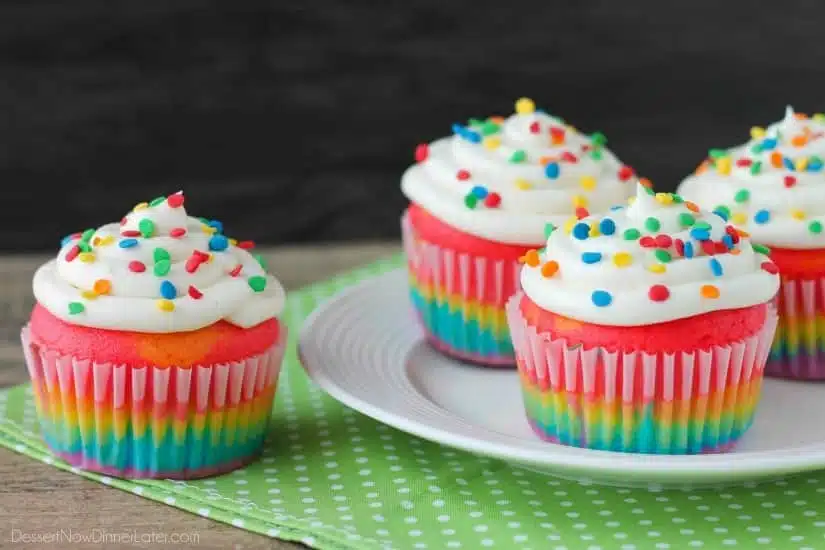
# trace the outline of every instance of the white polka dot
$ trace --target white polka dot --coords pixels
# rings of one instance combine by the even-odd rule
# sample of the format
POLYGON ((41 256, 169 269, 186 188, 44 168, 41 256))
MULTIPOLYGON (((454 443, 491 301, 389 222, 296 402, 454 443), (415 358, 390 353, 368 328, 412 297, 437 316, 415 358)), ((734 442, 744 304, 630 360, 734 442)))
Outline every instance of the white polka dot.
POLYGON ((177 500, 173 497, 169 496, 164 498, 164 502, 169 505, 174 505, 176 501, 177 500))
POLYGON ((481 542, 482 546, 489 547, 493 546, 494 545, 494 541, 490 539, 483 539, 481 542))
POLYGON ((770 543, 772 539, 767 537, 760 537, 756 539, 756 542, 760 544, 768 544, 770 543))
POLYGON ((231 524, 234 526, 239 527, 243 527, 244 525, 244 520, 239 518, 234 518, 236 519, 232 519, 231 524))
POLYGON ((477 532, 485 532, 488 530, 488 526, 486 525, 477 525, 473 527, 473 530, 477 532))
POLYGON ((143 493, 143 487, 132 487, 132 492, 136 494, 137 495, 142 495, 143 493))
POLYGON ((700 547, 704 546, 704 542, 699 540, 694 540, 687 543, 692 547, 700 547))
POLYGON ((197 510, 197 514, 202 516, 207 518, 210 514, 210 509, 206 508, 200 508, 197 510))

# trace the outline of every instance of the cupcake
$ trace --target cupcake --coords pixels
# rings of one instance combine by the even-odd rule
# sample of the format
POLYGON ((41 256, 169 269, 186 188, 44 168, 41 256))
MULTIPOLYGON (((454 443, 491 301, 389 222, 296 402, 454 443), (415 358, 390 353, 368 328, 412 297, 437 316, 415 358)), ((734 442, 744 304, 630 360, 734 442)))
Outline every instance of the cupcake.
POLYGON ((122 221, 65 237, 57 257, 37 269, 32 283, 36 302, 28 325, 22 330, 23 347, 34 390, 43 439, 55 454, 74 466, 119 477, 142 478, 197 478, 229 471, 252 461, 259 453, 266 436, 287 330, 277 318, 284 306, 285 292, 277 280, 267 274, 261 261, 248 251, 254 244, 226 238, 220 222, 189 217, 184 207, 184 195, 179 193, 136 206, 122 221))
POLYGON ((453 135, 415 148, 416 163, 402 175, 402 190, 411 203, 402 216, 402 232, 408 264, 412 303, 430 344, 446 354, 483 365, 512 365, 515 360, 506 322, 505 307, 507 299, 518 289, 519 257, 545 240, 547 228, 553 225, 572 226, 579 219, 626 200, 633 192, 631 168, 623 165, 605 148, 606 138, 601 134, 584 135, 558 118, 535 109, 532 101, 524 98, 515 103, 516 113, 507 118, 495 117, 453 125, 453 135))
POLYGON ((508 301, 507 314, 516 353, 527 417, 534 431, 545 440, 577 447, 639 453, 682 454, 722 451, 731 447, 751 425, 759 397, 764 366, 776 325, 776 311, 769 305, 780 285, 775 264, 720 216, 704 212, 675 194, 656 193, 640 185, 631 205, 580 220, 569 230, 553 230, 543 251, 532 250, 523 257, 522 290, 508 301))
POLYGON ((787 107, 785 119, 766 128, 752 128, 750 142, 730 149, 711 150, 709 157, 679 188, 680 193, 705 208, 712 209, 749 233, 753 241, 769 248, 781 275, 781 289, 778 296, 779 323, 766 368, 767 375, 799 379, 825 379, 825 231, 825 171, 825 114, 810 118, 787 107))

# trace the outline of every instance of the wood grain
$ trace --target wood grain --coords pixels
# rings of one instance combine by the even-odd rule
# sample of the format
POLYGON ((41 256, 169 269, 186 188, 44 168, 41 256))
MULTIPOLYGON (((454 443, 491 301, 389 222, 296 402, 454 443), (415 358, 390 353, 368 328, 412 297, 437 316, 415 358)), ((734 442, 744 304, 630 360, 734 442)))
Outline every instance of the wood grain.
MULTIPOLYGON (((97 529, 112 533, 126 531, 140 533, 160 532, 198 534, 198 547, 219 550, 245 550, 269 548, 285 550, 301 546, 274 540, 209 520, 114 489, 50 467, 3 448, 0 452, 0 548, 17 548, 22 546, 12 542, 12 529, 31 534, 50 533, 62 528, 85 534, 97 529)), ((334 274, 387 256, 399 250, 398 243, 371 243, 367 244, 297 246, 276 248, 262 251, 272 269, 290 290, 328 277, 334 274)), ((19 301, 20 305, 6 307, 1 318, 5 331, 0 336, 0 387, 24 382, 27 377, 18 344, 12 338, 24 321, 31 304, 29 287, 32 273, 44 258, 40 256, 20 256, 16 257, 0 257, 0 271, 4 278, 0 291, 0 303, 19 301)), ((163 546, 135 544, 134 548, 157 548, 163 546)), ((27 547, 56 547, 44 544, 27 547)), ((84 548, 80 543, 70 548, 84 548)), ((88 548, 102 548, 99 543, 88 548)))

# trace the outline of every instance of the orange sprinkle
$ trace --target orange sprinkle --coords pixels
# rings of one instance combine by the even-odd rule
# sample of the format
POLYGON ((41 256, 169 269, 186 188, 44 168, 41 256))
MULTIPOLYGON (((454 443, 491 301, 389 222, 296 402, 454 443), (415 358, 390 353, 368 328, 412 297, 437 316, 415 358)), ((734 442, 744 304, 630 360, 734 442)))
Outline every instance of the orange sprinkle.
POLYGON ((720 291, 716 286, 712 285, 703 285, 700 290, 700 293, 702 297, 710 299, 717 299, 720 295, 720 291))
POLYGON ((699 213, 700 211, 699 207, 693 202, 691 201, 685 201, 684 203, 686 207, 690 210, 695 213, 699 213))
POLYGON ((796 112, 798 113, 794 113, 794 117, 798 120, 806 120, 808 117, 808 115, 804 113, 800 113, 796 112))
POLYGON ((541 156, 539 160, 540 164, 543 166, 547 165, 549 163, 557 160, 557 158, 552 156, 541 156))
POLYGON ((770 158, 771 165, 777 168, 783 168, 783 159, 782 155, 778 152, 775 151, 771 153, 770 158))
POLYGON ((105 295, 110 293, 111 289, 111 281, 104 279, 98 279, 93 285, 93 291, 100 295, 105 295))
POLYGON ((640 177, 638 183, 644 187, 647 188, 653 188, 653 185, 651 180, 647 178, 643 177, 641 179, 640 177))
POLYGON ((806 145, 808 141, 808 140, 807 136, 803 134, 804 135, 797 135, 792 138, 791 143, 794 147, 802 147, 806 145))
POLYGON ((705 159, 695 170, 695 174, 701 174, 707 171, 707 170, 710 165, 709 161, 705 159))
POLYGON ((729 251, 730 254, 735 256, 741 254, 741 249, 735 248, 729 251))
POLYGON ((505 118, 501 116, 492 116, 490 117, 489 118, 489 122, 490 121, 497 124, 503 123, 505 120, 505 118))
POLYGON ((737 228, 736 230, 740 237, 746 237, 744 238, 750 237, 750 235, 747 231, 737 228))
POLYGON ((559 268, 559 264, 555 261, 551 260, 543 264, 541 270, 541 274, 545 277, 549 278, 553 276, 557 272, 559 268))
POLYGON ((531 249, 524 254, 520 259, 519 257, 519 262, 527 265, 531 267, 535 267, 540 264, 540 260, 537 249, 531 249))

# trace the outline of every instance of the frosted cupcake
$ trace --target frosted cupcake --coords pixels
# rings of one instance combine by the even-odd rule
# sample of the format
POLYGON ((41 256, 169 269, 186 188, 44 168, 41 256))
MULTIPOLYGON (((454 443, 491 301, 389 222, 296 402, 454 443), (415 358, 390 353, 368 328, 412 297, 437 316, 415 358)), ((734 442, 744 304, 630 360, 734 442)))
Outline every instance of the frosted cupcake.
POLYGON ((514 357, 505 317, 505 302, 517 289, 520 266, 517 261, 527 250, 541 245, 551 224, 570 227, 579 219, 624 201, 633 193, 632 169, 620 163, 605 147, 606 140, 602 134, 584 135, 558 118, 535 109, 532 100, 520 99, 516 104, 516 113, 507 118, 495 117, 454 125, 452 136, 416 147, 416 163, 403 174, 402 189, 411 203, 401 219, 409 270, 412 301, 429 342, 447 354, 484 365, 513 365, 514 357))
POLYGON ((657 193, 641 186, 631 207, 619 207, 605 215, 583 218, 569 231, 561 229, 551 232, 544 250, 527 252, 521 280, 524 289, 508 302, 508 319, 516 351, 527 416, 536 434, 549 441, 594 449, 643 453, 682 454, 721 451, 730 448, 751 425, 760 393, 763 371, 776 323, 776 314, 769 304, 780 286, 776 268, 760 250, 718 216, 703 212, 677 195, 657 193))
POLYGON ((37 303, 21 336, 32 381, 43 438, 55 454, 77 467, 122 477, 196 478, 232 470, 252 461, 260 451, 267 431, 287 330, 277 319, 286 298, 282 287, 249 252, 252 242, 237 242, 224 236, 220 222, 188 217, 182 193, 139 205, 120 222, 67 236, 56 258, 37 269, 32 286, 37 303))
POLYGON ((812 118, 795 112, 789 107, 783 120, 766 128, 752 128, 749 143, 729 149, 711 150, 709 157, 680 187, 680 193, 706 208, 712 209, 750 234, 754 242, 770 247, 772 259, 780 269, 782 284, 778 298, 779 324, 766 369, 766 374, 801 379, 825 379, 825 231, 825 173, 822 168, 825 157, 825 115, 816 115, 812 118))

